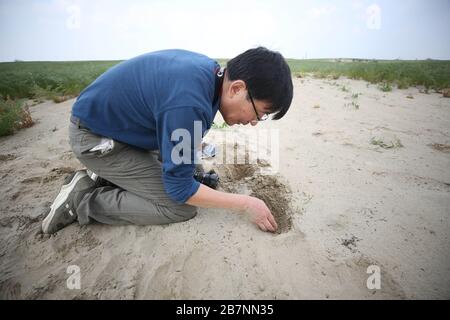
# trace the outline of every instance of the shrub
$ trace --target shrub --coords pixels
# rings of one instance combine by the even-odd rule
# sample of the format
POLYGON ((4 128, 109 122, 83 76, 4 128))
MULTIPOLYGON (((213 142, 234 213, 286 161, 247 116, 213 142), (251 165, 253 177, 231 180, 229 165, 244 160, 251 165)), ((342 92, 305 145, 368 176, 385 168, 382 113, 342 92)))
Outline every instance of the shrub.
POLYGON ((13 134, 15 130, 32 126, 34 124, 28 107, 23 100, 13 100, 9 99, 5 100, 1 99, 0 102, 0 136, 3 136, 13 134))

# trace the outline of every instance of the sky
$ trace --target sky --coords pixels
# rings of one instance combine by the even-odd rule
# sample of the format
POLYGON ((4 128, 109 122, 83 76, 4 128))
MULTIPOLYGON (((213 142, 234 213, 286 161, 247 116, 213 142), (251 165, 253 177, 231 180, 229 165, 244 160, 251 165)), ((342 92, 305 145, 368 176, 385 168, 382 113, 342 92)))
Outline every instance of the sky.
POLYGON ((223 1, 205 0, 147 0, 0 0, 0 61, 123 60, 147 52, 165 49, 178 48, 199 52, 214 58, 231 58, 250 48, 261 46, 281 52, 285 58, 355 58, 378 59, 450 59, 450 0, 383 0, 375 1, 355 0, 311 1, 289 0, 227 0, 223 1))

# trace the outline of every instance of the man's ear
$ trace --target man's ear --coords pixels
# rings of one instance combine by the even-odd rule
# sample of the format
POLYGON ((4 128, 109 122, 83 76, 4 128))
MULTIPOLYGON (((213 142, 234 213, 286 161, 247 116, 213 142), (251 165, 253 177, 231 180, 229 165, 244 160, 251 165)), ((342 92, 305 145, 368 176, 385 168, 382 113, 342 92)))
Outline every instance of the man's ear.
POLYGON ((240 94, 242 91, 246 89, 246 86, 244 81, 240 80, 234 80, 236 81, 232 81, 230 85, 230 93, 232 97, 233 97, 240 94))

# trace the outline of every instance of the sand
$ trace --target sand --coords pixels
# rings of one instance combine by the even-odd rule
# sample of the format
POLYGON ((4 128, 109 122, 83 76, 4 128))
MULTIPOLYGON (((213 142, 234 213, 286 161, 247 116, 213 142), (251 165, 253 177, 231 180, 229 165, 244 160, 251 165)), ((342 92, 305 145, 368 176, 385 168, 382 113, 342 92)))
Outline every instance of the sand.
MULTIPOLYGON (((281 229, 275 234, 261 232, 242 215, 218 209, 200 209, 197 217, 187 222, 164 226, 127 226, 115 227, 97 224, 81 227, 75 223, 51 236, 40 234, 40 225, 45 208, 52 202, 67 174, 82 167, 73 155, 68 144, 67 129, 72 100, 60 103, 47 102, 30 107, 36 124, 9 137, 0 138, 0 297, 4 299, 88 299, 93 298, 162 299, 450 299, 450 242, 449 238, 450 184, 450 100, 437 93, 423 94, 416 88, 383 92, 366 82, 346 79, 331 80, 308 78, 294 79, 295 95, 291 109, 283 120, 263 123, 257 127, 278 132, 280 153, 278 166, 266 161, 245 165, 217 165, 217 159, 206 160, 205 167, 215 168, 221 175, 221 189, 255 195, 266 201, 276 216, 281 229), (369 289, 366 284, 368 277, 367 268, 372 265, 379 266, 381 289, 369 289), (80 271, 80 289, 68 289, 68 266, 77 265, 80 271), (277 167, 270 175, 263 170, 277 167)), ((226 131, 243 135, 253 128, 238 126, 227 130, 213 129, 204 140, 213 142, 226 131)), ((233 150, 235 144, 219 144, 222 150, 233 150)))

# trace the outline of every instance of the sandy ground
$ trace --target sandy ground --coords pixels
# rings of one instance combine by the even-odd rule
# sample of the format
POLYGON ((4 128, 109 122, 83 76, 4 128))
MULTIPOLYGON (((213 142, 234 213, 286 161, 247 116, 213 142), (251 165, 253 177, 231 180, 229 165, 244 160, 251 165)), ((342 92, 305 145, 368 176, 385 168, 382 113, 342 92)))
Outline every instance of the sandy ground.
MULTIPOLYGON (((67 136, 68 118, 73 100, 58 104, 49 102, 31 107, 35 125, 12 136, 0 138, 0 298, 63 299, 109 298, 230 299, 375 299, 450 298, 450 230, 449 226, 450 196, 450 100, 437 93, 425 94, 414 88, 384 93, 363 81, 303 78, 295 80, 295 97, 290 111, 284 119, 258 125, 262 129, 279 129, 279 171, 274 175, 261 174, 269 163, 263 161, 253 165, 217 166, 214 159, 206 162, 222 174, 222 189, 257 195, 267 201, 279 221, 281 232, 277 234, 262 233, 241 215, 221 210, 200 209, 197 217, 187 222, 165 226, 134 226, 114 227, 97 224, 81 227, 76 223, 49 237, 39 233, 43 212, 57 194, 65 176, 74 169, 82 168, 70 150, 67 136), (71 264, 80 267, 81 288, 70 290, 67 286, 67 269, 71 264), (381 289, 368 289, 366 283, 370 264, 380 267, 381 289)), ((211 130, 205 140, 212 142, 225 131, 243 134, 252 128, 237 127, 230 130, 211 130)), ((233 143, 221 149, 233 150, 233 143)))

